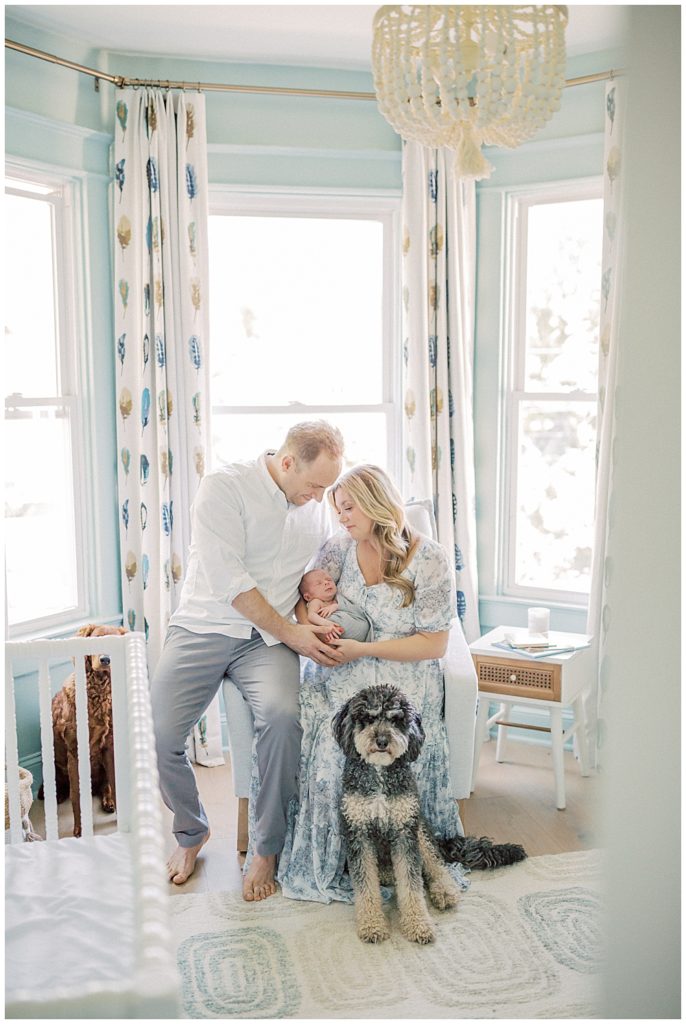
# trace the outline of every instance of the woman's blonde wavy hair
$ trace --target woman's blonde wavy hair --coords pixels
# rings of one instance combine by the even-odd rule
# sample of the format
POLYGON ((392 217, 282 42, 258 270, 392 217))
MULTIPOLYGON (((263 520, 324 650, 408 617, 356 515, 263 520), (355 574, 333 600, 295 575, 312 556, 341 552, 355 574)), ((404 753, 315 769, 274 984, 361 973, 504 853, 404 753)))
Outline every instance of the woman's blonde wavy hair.
POLYGON ((357 465, 341 476, 332 487, 328 495, 335 509, 335 494, 341 487, 345 488, 361 511, 373 521, 372 534, 380 547, 382 555, 382 580, 400 590, 403 596, 402 608, 414 602, 415 588, 411 581, 401 576, 409 561, 417 540, 417 536, 406 521, 403 502, 397 489, 384 470, 374 464, 357 465))

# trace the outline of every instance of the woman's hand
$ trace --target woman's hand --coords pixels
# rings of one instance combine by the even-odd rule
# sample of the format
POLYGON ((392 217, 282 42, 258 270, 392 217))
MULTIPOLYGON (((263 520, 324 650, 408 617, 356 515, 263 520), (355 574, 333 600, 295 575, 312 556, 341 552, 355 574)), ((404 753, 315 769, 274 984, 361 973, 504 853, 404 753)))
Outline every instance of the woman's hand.
POLYGON ((362 642, 344 639, 333 644, 344 657, 343 663, 362 657, 370 657, 399 662, 413 662, 438 659, 444 656, 448 645, 449 631, 431 632, 420 631, 409 635, 387 640, 362 642))
POLYGON ((330 640, 331 646, 335 647, 340 657, 337 664, 345 664, 365 656, 367 644, 356 640, 343 638, 336 640, 330 640))

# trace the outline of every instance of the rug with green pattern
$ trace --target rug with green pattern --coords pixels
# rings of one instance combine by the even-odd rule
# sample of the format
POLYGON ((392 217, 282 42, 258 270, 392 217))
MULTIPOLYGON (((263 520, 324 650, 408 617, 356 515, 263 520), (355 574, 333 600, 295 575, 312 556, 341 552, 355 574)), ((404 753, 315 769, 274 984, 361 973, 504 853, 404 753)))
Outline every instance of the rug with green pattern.
POLYGON ((386 909, 391 925, 391 939, 377 946, 364 944, 356 936, 352 906, 340 904, 323 905, 287 900, 278 895, 258 904, 246 904, 237 892, 175 896, 171 903, 182 985, 183 1013, 186 1018, 509 1018, 588 1018, 597 1016, 597 991, 602 949, 600 926, 601 861, 598 850, 537 857, 495 872, 472 872, 471 886, 456 909, 442 913, 430 908, 438 932, 435 944, 421 947, 404 939, 398 930, 397 908, 392 900, 386 909))

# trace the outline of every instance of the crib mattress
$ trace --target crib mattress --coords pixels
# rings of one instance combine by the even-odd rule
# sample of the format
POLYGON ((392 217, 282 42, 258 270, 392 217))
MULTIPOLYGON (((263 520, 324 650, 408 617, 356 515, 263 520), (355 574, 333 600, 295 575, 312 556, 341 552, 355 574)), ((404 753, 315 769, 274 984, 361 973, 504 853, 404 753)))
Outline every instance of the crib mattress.
POLYGON ((32 1004, 49 1003, 60 1012, 50 1016, 84 1016, 84 1006, 94 999, 111 1001, 102 1016, 117 1016, 118 992, 125 992, 135 968, 135 908, 129 835, 118 833, 90 838, 68 838, 46 842, 17 844, 5 848, 6 900, 5 984, 8 1015, 13 1002, 31 994, 32 1004))

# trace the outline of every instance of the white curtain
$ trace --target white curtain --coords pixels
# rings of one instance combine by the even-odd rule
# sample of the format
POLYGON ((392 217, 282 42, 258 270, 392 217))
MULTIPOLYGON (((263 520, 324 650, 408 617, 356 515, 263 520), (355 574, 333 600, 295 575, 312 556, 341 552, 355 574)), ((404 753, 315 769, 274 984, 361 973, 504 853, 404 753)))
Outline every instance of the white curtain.
MULTIPOLYGON (((178 601, 190 539, 189 509, 207 461, 209 430, 207 209, 208 201, 205 114, 205 96, 143 88, 118 92, 115 108, 114 268, 118 475, 122 586, 125 625, 146 633, 149 671, 154 672, 170 617, 178 601)), ((217 733, 218 707, 196 731, 196 747, 207 748, 207 739, 217 733)))
POLYGON ((460 180, 454 175, 452 155, 442 150, 430 150, 416 143, 403 143, 403 275, 404 454, 407 498, 433 498, 439 538, 454 569, 459 616, 468 643, 480 636, 478 604, 473 423, 473 373, 476 241, 475 182, 460 180))
POLYGON ((611 560, 606 556, 608 512, 611 499, 614 422, 614 398, 617 360, 622 236, 623 135, 626 109, 626 86, 623 80, 613 80, 607 83, 605 102, 604 193, 604 224, 599 332, 600 338, 599 369, 598 434, 596 457, 596 517, 591 586, 587 624, 587 632, 593 636, 593 650, 595 661, 594 684, 586 702, 591 763, 599 767, 605 730, 603 707, 603 693, 607 670, 604 649, 606 632, 609 625, 609 610, 604 596, 612 570, 611 560))

